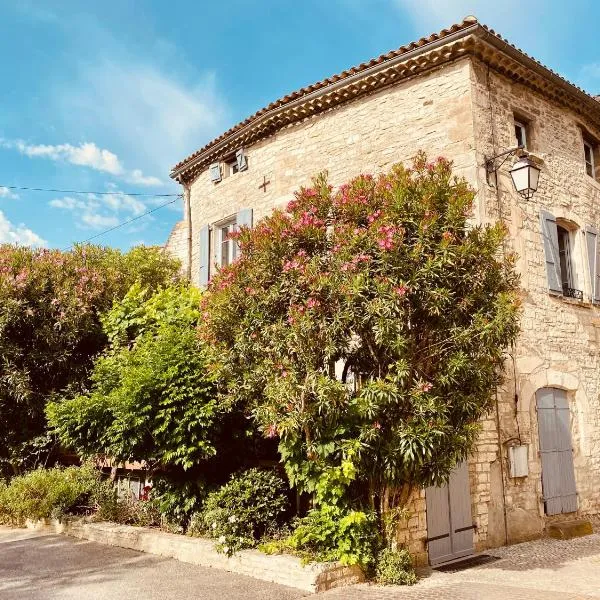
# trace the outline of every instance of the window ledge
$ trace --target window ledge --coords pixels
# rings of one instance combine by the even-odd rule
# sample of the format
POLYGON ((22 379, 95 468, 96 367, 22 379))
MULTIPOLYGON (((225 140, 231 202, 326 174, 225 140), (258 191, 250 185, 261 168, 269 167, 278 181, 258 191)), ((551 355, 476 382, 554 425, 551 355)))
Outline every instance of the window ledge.
POLYGON ((561 298, 564 303, 578 306, 586 308, 591 308, 593 304, 589 301, 584 300, 580 300, 573 298, 562 296, 556 296, 560 298, 561 298))

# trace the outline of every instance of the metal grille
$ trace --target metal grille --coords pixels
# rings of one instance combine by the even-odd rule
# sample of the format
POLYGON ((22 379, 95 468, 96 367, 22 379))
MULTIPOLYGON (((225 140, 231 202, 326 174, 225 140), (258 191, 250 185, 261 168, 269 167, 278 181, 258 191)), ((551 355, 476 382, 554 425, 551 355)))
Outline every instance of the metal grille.
POLYGON ((583 300, 583 291, 581 290, 576 289, 567 287, 563 287, 563 296, 576 299, 579 300, 583 300))

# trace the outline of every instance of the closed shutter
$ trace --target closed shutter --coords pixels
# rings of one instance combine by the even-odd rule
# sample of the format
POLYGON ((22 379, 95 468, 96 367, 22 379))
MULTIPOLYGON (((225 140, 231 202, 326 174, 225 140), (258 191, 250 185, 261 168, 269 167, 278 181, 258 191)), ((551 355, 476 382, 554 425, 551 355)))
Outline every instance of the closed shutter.
POLYGON ((453 559, 451 532, 450 513, 448 490, 448 486, 444 485, 439 487, 435 486, 428 487, 426 491, 426 509, 428 545, 429 563, 433 565, 446 562, 453 559))
POLYGON ((560 266, 558 240, 556 220, 552 214, 544 210, 540 210, 540 219, 545 258, 548 288, 551 293, 562 294, 562 290, 560 266))
POLYGON ((599 273, 598 272, 598 264, 597 231, 595 227, 591 225, 586 225, 585 232, 587 252, 589 273, 590 274, 591 296, 592 301, 596 302, 600 301, 600 283, 598 280, 599 273))
POLYGON ((237 215, 237 224, 238 228, 242 226, 245 226, 252 229, 253 223, 253 209, 247 208, 239 211, 237 215))
POLYGON ((222 227, 215 226, 213 229, 213 255, 212 264, 215 268, 219 268, 221 265, 221 256, 223 236, 223 231, 222 227))
POLYGON ((544 388, 536 391, 540 451, 542 466, 542 483, 545 506, 547 515, 573 512, 577 511, 577 497, 573 459, 573 453, 570 429, 570 414, 567 396, 564 390, 552 388, 544 388))
POLYGON ((209 227, 205 226, 200 229, 199 236, 199 284, 201 288, 207 287, 210 275, 210 244, 209 227))
POLYGON ((247 169, 248 167, 247 158, 246 156, 243 148, 236 150, 236 158, 237 166, 239 171, 243 171, 247 169))

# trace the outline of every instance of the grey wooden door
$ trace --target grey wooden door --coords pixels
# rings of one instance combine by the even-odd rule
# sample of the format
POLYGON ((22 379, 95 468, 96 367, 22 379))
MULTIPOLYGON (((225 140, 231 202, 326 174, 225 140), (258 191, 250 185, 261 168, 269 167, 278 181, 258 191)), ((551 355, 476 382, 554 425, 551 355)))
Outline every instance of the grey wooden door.
POLYGON ((426 489, 426 506, 429 561, 431 565, 437 565, 448 562, 473 554, 474 550, 473 539, 473 527, 468 470, 466 461, 456 467, 450 477, 448 484, 440 487, 432 486, 426 489))
POLYGON ((542 482, 545 510, 547 515, 573 512, 577 511, 577 497, 574 468, 572 442, 570 428, 570 411, 566 391, 555 388, 542 388, 536 392, 540 453, 542 465, 542 482))

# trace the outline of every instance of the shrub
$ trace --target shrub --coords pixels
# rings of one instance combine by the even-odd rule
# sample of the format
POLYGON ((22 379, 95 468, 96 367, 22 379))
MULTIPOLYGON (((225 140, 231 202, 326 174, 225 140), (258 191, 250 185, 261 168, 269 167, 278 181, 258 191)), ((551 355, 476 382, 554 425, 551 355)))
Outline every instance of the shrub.
POLYGON ((93 517, 93 521, 108 521, 120 524, 143 527, 160 526, 162 522, 161 514, 157 502, 153 500, 135 500, 131 498, 119 498, 115 491, 114 495, 105 497, 99 504, 98 509, 93 517))
POLYGON ((378 538, 375 516, 365 512, 341 508, 337 506, 326 504, 316 509, 311 510, 306 517, 298 520, 296 528, 289 540, 289 547, 298 552, 307 560, 314 560, 319 562, 338 561, 346 565, 358 565, 367 570, 374 564, 374 551, 378 543, 378 538))
POLYGON ((257 542, 268 530, 277 526, 288 506, 286 494, 287 486, 283 480, 273 472, 254 468, 232 476, 229 482, 217 490, 209 494, 200 515, 193 518, 189 533, 197 533, 201 531, 218 540, 217 549, 231 556, 237 550, 256 546, 257 542))
POLYGON ((410 554, 407 549, 395 550, 386 548, 378 555, 376 569, 376 578, 377 582, 385 585, 412 585, 416 583, 418 579, 414 571, 410 554))
POLYGON ((199 480, 193 481, 175 481, 162 477, 158 477, 153 479, 152 499, 156 504, 162 517, 162 526, 173 532, 182 533, 188 528, 191 517, 199 511, 206 494, 205 483, 199 480))
POLYGON ((23 525, 26 519, 35 520, 49 518, 56 518, 76 511, 80 511, 83 505, 89 505, 95 502, 94 497, 100 484, 100 473, 91 466, 78 467, 43 469, 37 469, 24 475, 13 478, 8 485, 4 484, 0 489, 0 521, 14 525, 23 525))

